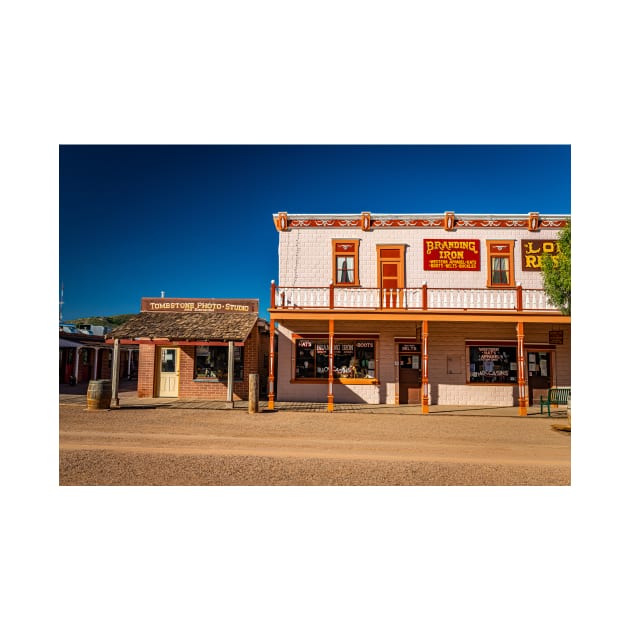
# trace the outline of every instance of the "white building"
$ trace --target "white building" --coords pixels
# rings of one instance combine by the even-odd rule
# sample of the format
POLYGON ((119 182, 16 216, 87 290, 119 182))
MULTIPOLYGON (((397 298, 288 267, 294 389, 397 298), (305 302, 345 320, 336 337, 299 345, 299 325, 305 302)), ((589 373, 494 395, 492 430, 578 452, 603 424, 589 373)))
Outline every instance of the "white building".
POLYGON ((280 401, 327 401, 331 411, 336 401, 399 404, 419 403, 427 413, 430 404, 518 406, 523 415, 549 386, 570 386, 570 318, 549 303, 544 292, 539 258, 544 253, 556 254, 558 233, 568 223, 568 215, 454 215, 372 215, 366 212, 356 215, 273 215, 279 238, 279 280, 271 289, 270 324, 277 324, 278 344, 277 371, 270 375, 269 402, 280 401))

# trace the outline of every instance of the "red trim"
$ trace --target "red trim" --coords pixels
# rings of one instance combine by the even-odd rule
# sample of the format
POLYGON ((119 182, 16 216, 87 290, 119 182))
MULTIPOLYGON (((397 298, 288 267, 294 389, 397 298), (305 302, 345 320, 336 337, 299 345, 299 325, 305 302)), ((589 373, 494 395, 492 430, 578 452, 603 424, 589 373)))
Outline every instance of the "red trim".
MULTIPOLYGON (((518 228, 530 230, 530 221, 529 217, 514 219, 509 218, 503 219, 467 219, 463 215, 459 217, 455 216, 454 224, 457 229, 466 228, 518 228)), ((370 228, 397 228, 404 227, 427 228, 444 228, 444 217, 435 218, 399 219, 381 219, 372 217, 370 228)), ((354 219, 337 219, 333 218, 327 219, 288 219, 288 228, 362 228, 363 226, 360 218, 354 219)), ((544 218, 539 220, 537 229, 546 228, 558 229, 566 227, 567 223, 565 219, 544 218)))
MULTIPOLYGON (((187 346, 218 346, 225 347, 229 346, 229 342, 201 341, 170 340, 163 338, 157 338, 155 339, 143 339, 133 340, 121 339, 119 340, 121 345, 145 345, 168 346, 180 347, 187 346)), ((245 346, 245 342, 234 341, 234 346, 245 346)), ((112 344, 114 340, 108 339, 105 343, 112 344)))

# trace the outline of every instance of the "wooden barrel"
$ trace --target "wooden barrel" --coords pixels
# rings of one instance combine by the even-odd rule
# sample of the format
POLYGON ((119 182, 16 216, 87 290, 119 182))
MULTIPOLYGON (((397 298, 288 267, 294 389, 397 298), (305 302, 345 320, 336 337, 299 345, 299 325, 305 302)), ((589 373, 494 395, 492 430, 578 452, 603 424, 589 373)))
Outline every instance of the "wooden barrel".
POLYGON ((93 380, 89 381, 87 393, 87 400, 88 410, 110 409, 112 393, 112 387, 111 380, 102 379, 100 380, 93 380))

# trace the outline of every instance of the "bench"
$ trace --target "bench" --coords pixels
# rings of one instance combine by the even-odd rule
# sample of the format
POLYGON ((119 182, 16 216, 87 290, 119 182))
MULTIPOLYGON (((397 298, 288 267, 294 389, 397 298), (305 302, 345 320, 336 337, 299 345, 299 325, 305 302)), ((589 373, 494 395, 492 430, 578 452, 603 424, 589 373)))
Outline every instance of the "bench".
POLYGON ((541 406, 541 415, 543 412, 543 407, 546 406, 548 411, 548 416, 551 416, 550 409, 551 405, 568 404, 568 399, 571 393, 571 387, 553 387, 548 390, 546 401, 541 394, 540 404, 541 406))

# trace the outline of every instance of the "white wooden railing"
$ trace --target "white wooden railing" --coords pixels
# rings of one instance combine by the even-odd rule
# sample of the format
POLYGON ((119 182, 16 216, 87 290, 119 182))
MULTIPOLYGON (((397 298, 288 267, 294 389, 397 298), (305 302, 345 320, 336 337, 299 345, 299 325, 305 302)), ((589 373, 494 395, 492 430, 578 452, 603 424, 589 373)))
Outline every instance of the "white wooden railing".
POLYGON ((277 286, 272 282, 271 297, 271 309, 306 309, 363 310, 386 309, 415 310, 450 310, 513 311, 517 310, 530 311, 557 311, 558 309, 550 303, 543 289, 523 289, 519 286, 510 289, 466 288, 430 288, 426 286, 417 288, 386 289, 359 287, 295 287, 277 286))

